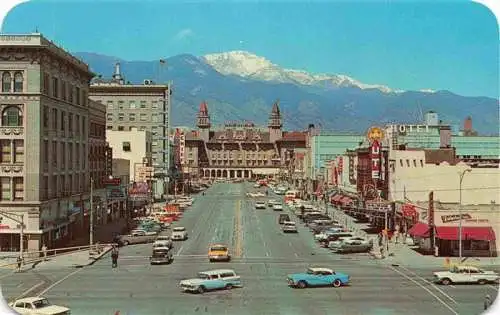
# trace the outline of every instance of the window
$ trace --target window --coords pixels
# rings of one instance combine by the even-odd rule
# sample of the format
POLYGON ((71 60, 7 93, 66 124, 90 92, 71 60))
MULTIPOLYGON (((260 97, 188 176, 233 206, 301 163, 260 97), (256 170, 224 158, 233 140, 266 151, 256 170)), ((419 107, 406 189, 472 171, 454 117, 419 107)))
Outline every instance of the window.
POLYGON ((76 168, 79 168, 80 164, 81 155, 80 154, 80 144, 77 143, 76 146, 75 150, 75 154, 76 160, 75 158, 76 164, 76 168))
POLYGON ((129 121, 135 121, 136 119, 136 114, 134 113, 130 113, 129 116, 129 121))
POLYGON ((44 171, 46 171, 48 170, 49 152, 49 145, 48 140, 44 140, 43 147, 43 167, 44 171))
POLYGON ((71 133, 73 130, 73 114, 71 113, 69 113, 68 118, 68 129, 71 133))
POLYGON ((107 108, 109 109, 113 109, 113 105, 114 105, 113 101, 107 101, 107 108))
POLYGON ((52 130, 57 131, 58 112, 57 109, 53 108, 52 111, 52 130))
POLYGON ((424 165, 423 160, 420 160, 420 166, 423 167, 424 167, 424 165))
POLYGON ((59 96, 59 82, 57 77, 53 77, 52 80, 52 96, 56 98, 59 96))
POLYGON ((46 200, 48 199, 49 181, 48 176, 44 176, 43 179, 42 183, 41 192, 42 200, 46 200))
POLYGON ((406 159, 406 163, 407 167, 410 167, 410 163, 409 159, 406 159))
POLYGON ((76 104, 79 105, 81 104, 81 91, 79 87, 76 87, 75 92, 76 104))
POLYGON ((0 199, 4 201, 9 200, 11 200, 11 181, 9 177, 1 177, 0 180, 0 184, 1 188, 0 192, 1 194, 0 199))
POLYGON ((145 131, 146 130, 146 126, 140 126, 139 129, 139 131, 145 131))
POLYGON ((122 144, 122 148, 124 152, 129 152, 131 151, 131 147, 130 142, 123 142, 122 144))
POLYGON ((0 163, 10 163, 12 162, 11 145, 11 141, 9 140, 1 140, 0 143, 1 148, 0 163))
POLYGON ((124 113, 119 113, 118 116, 118 121, 124 121, 124 113))
POLYGON ((65 168, 66 156, 66 143, 62 142, 60 143, 61 151, 61 165, 63 169, 65 168))
POLYGON ((82 90, 82 104, 83 106, 87 106, 87 102, 88 98, 87 96, 87 92, 86 90, 82 90))
POLYGON ((23 92, 23 81, 24 81, 22 72, 16 72, 14 75, 14 92, 23 92))
POLYGON ((57 153, 57 143, 58 142, 54 141, 52 143, 52 165, 55 167, 57 167, 57 162, 58 158, 57 153))
POLYGON ((61 122, 60 129, 61 131, 65 131, 65 121, 66 113, 62 111, 61 112, 61 122))
POLYGON ((17 106, 10 106, 5 109, 4 110, 2 114, 2 125, 5 126, 22 126, 22 118, 23 120, 22 114, 20 110, 17 106))
POLYGON ((77 115, 75 117, 75 132, 78 134, 80 130, 80 117, 81 116, 77 115))
POLYGON ((44 128, 48 128, 49 124, 49 110, 47 106, 44 106, 43 109, 43 126, 44 128))
POLYGON ((140 101, 140 107, 141 109, 145 109, 147 106, 147 105, 146 101, 140 101))
POLYGON ((43 77, 42 88, 43 86, 42 93, 48 95, 49 93, 50 82, 50 78, 49 74, 45 73, 44 73, 42 79, 43 77))
POLYGON ((82 117, 82 136, 85 137, 86 135, 87 130, 86 129, 86 118, 84 117, 82 117))
POLYGON ((105 129, 109 130, 113 130, 113 126, 111 125, 109 125, 105 127, 107 128, 105 129))
POLYGON ((134 100, 130 100, 132 101, 129 101, 129 108, 132 109, 136 109, 136 102, 134 100))
POLYGON ((402 159, 398 160, 400 161, 400 166, 403 167, 403 160, 402 159))
POLYGON ((66 82, 61 80, 61 96, 62 100, 66 101, 67 97, 67 89, 66 82))
POLYGON ((148 119, 148 114, 142 113, 140 115, 140 121, 147 121, 148 119))
POLYGON ((416 167, 417 167, 417 164, 415 158, 413 161, 413 166, 416 167))
POLYGON ((24 178, 22 177, 15 177, 14 179, 13 177, 14 189, 14 200, 24 200, 24 178))
POLYGON ((152 109, 157 109, 158 107, 158 102, 156 101, 152 101, 152 109))
POLYGON ((14 163, 24 163, 24 140, 14 140, 14 163))
POLYGON ((8 72, 4 72, 2 75, 2 92, 10 92, 11 90, 12 78, 10 73, 8 72))
POLYGON ((107 116, 107 121, 113 121, 113 114, 112 113, 108 113, 107 116))
POLYGON ((124 109, 124 101, 120 100, 119 102, 118 100, 118 105, 119 109, 124 109))
POLYGON ((124 131, 124 126, 118 126, 117 130, 118 128, 118 131, 124 131))
POLYGON ((55 175, 53 177, 52 175, 51 192, 51 196, 53 197, 57 196, 58 187, 57 184, 57 177, 59 176, 55 175))
POLYGON ((74 86, 70 84, 68 86, 68 101, 71 103, 75 102, 74 101, 74 86))
POLYGON ((151 121, 153 122, 157 122, 158 120, 158 115, 156 114, 152 114, 151 117, 151 121))

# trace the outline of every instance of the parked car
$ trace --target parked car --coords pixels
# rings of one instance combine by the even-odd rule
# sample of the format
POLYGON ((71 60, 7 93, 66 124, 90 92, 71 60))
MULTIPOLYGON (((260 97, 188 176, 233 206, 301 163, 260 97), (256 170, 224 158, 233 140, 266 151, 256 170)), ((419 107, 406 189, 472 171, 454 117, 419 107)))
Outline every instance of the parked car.
POLYGON ((268 201, 268 206, 272 208, 275 204, 279 204, 279 201, 272 199, 268 201))
POLYGON ((158 235, 155 241, 155 243, 158 242, 167 242, 170 248, 171 247, 172 249, 173 245, 173 242, 170 236, 166 235, 158 235))
POLYGON ((296 223, 292 221, 285 221, 282 226, 282 231, 285 233, 298 233, 297 226, 296 228, 296 223))
POLYGON ((332 249, 332 251, 338 253, 359 253, 368 252, 372 250, 373 246, 373 240, 356 240, 350 239, 343 241, 339 246, 332 249))
POLYGON ((320 246, 326 248, 328 248, 330 242, 335 241, 342 237, 354 237, 354 234, 350 232, 338 232, 336 233, 328 234, 326 238, 319 240, 320 246))
POLYGON ((29 315, 33 314, 46 315, 70 315, 70 309, 66 307, 62 306, 52 305, 46 298, 40 297, 29 297, 25 298, 18 299, 8 305, 19 314, 24 314, 29 315))
POLYGON ((273 211, 283 211, 283 206, 280 204, 274 204, 273 207, 273 211))
POLYGON ((229 253, 229 249, 227 245, 221 244, 214 244, 210 246, 209 247, 208 257, 210 262, 217 261, 225 261, 229 262, 231 259, 231 257, 229 253))
POLYGON ((435 282, 440 284, 447 285, 454 283, 467 283, 471 284, 474 283, 479 284, 494 283, 499 281, 499 276, 496 272, 484 270, 473 266, 454 266, 447 271, 435 272, 433 273, 435 282))
POLYGON ((236 274, 234 270, 228 269, 219 269, 217 270, 207 271, 198 273, 197 278, 182 280, 180 284, 181 289, 185 292, 190 292, 203 293, 210 290, 226 289, 229 290, 235 287, 241 287, 241 278, 236 274))
POLYGON ((141 230, 134 230, 131 234, 127 235, 119 235, 116 240, 119 246, 126 246, 131 244, 135 244, 150 243, 154 242, 156 238, 156 233, 152 234, 141 230))
POLYGON ((353 241, 365 241, 365 238, 359 237, 341 237, 337 239, 337 240, 329 242, 328 247, 328 248, 333 249, 338 248, 344 243, 352 240, 353 241))
POLYGON ((255 209, 266 209, 266 205, 264 201, 256 201, 255 204, 255 209))
POLYGON ((328 268, 315 267, 313 268, 308 268, 305 273, 301 273, 291 274, 287 276, 287 281, 289 286, 297 288, 302 288, 320 286, 331 286, 338 287, 349 284, 350 278, 347 274, 334 271, 328 268))
POLYGON ((172 234, 171 236, 172 240, 187 240, 188 236, 188 234, 185 228, 186 227, 176 227, 172 230, 172 234))

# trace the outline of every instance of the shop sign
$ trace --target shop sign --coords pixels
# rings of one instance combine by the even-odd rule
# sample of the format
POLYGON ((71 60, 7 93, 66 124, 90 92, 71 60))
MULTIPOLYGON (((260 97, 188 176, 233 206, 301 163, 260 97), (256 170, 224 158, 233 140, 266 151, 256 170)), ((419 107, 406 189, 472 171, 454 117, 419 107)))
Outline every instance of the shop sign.
POLYGON ((466 213, 462 214, 461 215, 461 216, 459 214, 445 215, 441 216, 441 219, 443 223, 447 223, 451 222, 460 221, 460 216, 462 220, 471 220, 472 218, 472 216, 470 214, 466 213))
POLYGON ((114 178, 110 179, 106 179, 105 182, 106 192, 107 196, 107 200, 122 200, 126 199, 126 195, 124 187, 122 187, 120 178, 114 178))
POLYGON ((409 204, 403 204, 402 206, 402 210, 403 216, 408 217, 416 217, 417 215, 417 211, 415 205, 409 204))
POLYGON ((370 152, 372 175, 372 179, 374 179, 378 180, 380 177, 380 173, 381 167, 380 163, 381 149, 379 141, 375 140, 376 141, 373 141, 370 148, 370 152))

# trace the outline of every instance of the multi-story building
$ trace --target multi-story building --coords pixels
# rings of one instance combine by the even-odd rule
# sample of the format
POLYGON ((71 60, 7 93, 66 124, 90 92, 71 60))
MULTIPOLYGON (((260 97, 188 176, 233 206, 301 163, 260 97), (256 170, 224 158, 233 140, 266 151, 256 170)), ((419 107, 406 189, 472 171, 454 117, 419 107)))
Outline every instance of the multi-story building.
POLYGON ((212 130, 207 102, 201 102, 197 119, 198 130, 180 134, 179 146, 184 150, 179 152, 184 174, 188 173, 190 177, 214 178, 252 178, 262 176, 273 176, 284 173, 288 173, 289 165, 294 172, 296 163, 292 163, 295 150, 305 149, 306 132, 287 132, 282 130, 282 118, 278 103, 274 103, 269 118, 268 128, 260 128, 249 122, 237 123, 227 123, 223 128, 212 130))
POLYGON ((148 131, 140 131, 135 128, 132 128, 128 131, 122 131, 106 130, 106 137, 109 144, 113 151, 113 159, 126 159, 130 161, 129 172, 132 181, 137 182, 142 182, 152 176, 148 174, 144 175, 143 168, 150 168, 152 171, 150 163, 152 155, 152 134, 148 131))
MULTIPOLYGON (((93 75, 88 66, 39 34, 22 35, 0 35, 0 76, 1 80, 0 109, 2 116, 0 131, 1 154, 0 159, 0 245, 2 251, 16 251, 20 249, 21 229, 24 235, 23 248, 38 251, 44 242, 50 248, 63 245, 67 241, 86 229, 84 223, 84 212, 89 209, 90 174, 102 174, 100 154, 92 155, 92 165, 89 164, 89 152, 100 152, 105 144, 103 127, 104 109, 91 105, 88 99, 89 84, 93 75)), ((101 181, 97 180, 95 190, 101 189, 101 181)))
POLYGON ((90 89, 90 98, 107 106, 107 130, 120 131, 127 131, 134 127, 141 131, 149 131, 152 135, 152 163, 154 170, 153 192, 156 198, 162 198, 166 191, 170 166, 170 147, 168 134, 170 125, 171 91, 171 86, 156 84, 150 80, 144 80, 143 84, 132 84, 126 83, 120 69, 121 64, 117 63, 111 80, 106 80, 99 78, 92 82, 90 89))

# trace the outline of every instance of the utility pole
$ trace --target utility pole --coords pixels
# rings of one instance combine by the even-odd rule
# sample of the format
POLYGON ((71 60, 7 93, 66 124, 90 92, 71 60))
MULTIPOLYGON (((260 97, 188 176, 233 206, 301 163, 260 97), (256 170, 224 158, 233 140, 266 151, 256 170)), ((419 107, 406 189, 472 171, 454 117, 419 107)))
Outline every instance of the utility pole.
POLYGON ((471 172, 471 171, 470 167, 469 169, 465 169, 463 172, 459 173, 460 177, 459 184, 459 231, 459 262, 462 263, 462 235, 462 185, 463 179, 465 175, 467 172, 471 172))
POLYGON ((90 226, 89 232, 90 230, 89 239, 90 247, 92 247, 94 242, 93 238, 94 226, 94 218, 93 199, 93 192, 94 180, 91 176, 90 183, 90 219, 89 228, 90 226))

